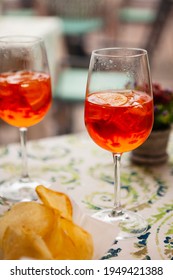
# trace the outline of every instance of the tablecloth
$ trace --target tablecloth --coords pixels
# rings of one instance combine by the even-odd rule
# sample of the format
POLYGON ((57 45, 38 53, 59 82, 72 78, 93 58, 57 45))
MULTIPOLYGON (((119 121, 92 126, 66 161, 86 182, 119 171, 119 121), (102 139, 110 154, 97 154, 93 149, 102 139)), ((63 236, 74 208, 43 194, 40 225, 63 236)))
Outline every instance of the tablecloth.
MULTIPOLYGON (((36 176, 49 181, 51 184, 58 181, 61 185, 73 198, 85 212, 91 215, 102 208, 111 207, 113 203, 113 160, 111 154, 97 146, 86 133, 75 134, 53 137, 28 142, 28 163, 31 176, 36 176)), ((125 240, 116 240, 112 246, 101 259, 138 260, 169 260, 173 259, 173 161, 173 135, 171 135, 168 148, 169 157, 169 161, 163 165, 151 167, 134 165, 130 159, 130 153, 125 153, 122 157, 121 169, 122 197, 122 203, 124 207, 138 212, 149 222, 149 230, 142 236, 125 240)), ((0 185, 8 178, 20 175, 21 166, 20 147, 18 144, 11 144, 0 148, 0 185)))

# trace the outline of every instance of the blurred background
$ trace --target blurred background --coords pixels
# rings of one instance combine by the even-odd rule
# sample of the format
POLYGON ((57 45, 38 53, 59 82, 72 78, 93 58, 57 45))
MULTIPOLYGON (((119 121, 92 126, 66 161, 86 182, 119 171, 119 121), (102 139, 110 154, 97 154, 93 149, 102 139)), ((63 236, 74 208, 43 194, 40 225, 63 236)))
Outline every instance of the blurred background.
MULTIPOLYGON (((134 47, 141 47, 147 49, 150 61, 152 80, 166 88, 173 89, 173 0, 0 0, 0 36, 12 34, 35 35, 42 36, 45 40, 52 79, 52 87, 53 101, 51 109, 43 121, 37 125, 29 128, 28 133, 28 139, 32 140, 45 137, 79 132, 85 130, 83 115, 86 81, 90 56, 92 50, 98 48, 119 46, 134 47)), ((7 124, 0 120, 0 145, 6 144, 19 141, 18 129, 7 124)))

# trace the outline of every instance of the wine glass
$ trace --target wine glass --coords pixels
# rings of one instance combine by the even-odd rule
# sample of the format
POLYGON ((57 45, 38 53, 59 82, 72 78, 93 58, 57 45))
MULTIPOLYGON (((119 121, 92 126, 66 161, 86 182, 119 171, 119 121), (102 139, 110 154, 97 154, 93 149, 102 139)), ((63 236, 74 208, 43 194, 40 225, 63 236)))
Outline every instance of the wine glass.
POLYGON ((106 48, 95 50, 92 53, 89 67, 85 103, 85 122, 86 128, 90 136, 97 145, 113 154, 113 158, 115 171, 114 175, 115 179, 114 190, 114 204, 112 209, 104 209, 93 215, 97 218, 115 224, 116 227, 119 227, 119 233, 116 239, 125 239, 143 234, 147 229, 147 223, 141 216, 134 212, 123 209, 121 205, 120 192, 121 183, 120 182, 120 164, 122 153, 131 151, 141 145, 147 138, 152 130, 153 120, 153 101, 150 72, 147 51, 143 49, 127 48, 106 48))
POLYGON ((35 188, 38 184, 43 183, 43 180, 31 178, 28 173, 27 163, 26 140, 26 135, 28 127, 32 126, 40 122, 44 117, 50 108, 52 99, 51 92, 51 82, 46 51, 43 39, 32 36, 6 36, 0 38, 0 117, 6 122, 11 125, 19 128, 21 144, 22 169, 22 173, 20 178, 8 181, 0 185, 0 195, 10 201, 18 201, 31 200, 35 199, 35 188))

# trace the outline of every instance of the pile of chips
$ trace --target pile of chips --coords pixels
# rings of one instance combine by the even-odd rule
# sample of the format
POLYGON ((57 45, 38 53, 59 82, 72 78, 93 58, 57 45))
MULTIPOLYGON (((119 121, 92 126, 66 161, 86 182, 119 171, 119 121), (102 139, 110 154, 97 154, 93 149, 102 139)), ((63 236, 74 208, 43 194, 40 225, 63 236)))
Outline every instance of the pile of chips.
POLYGON ((40 185, 36 189, 37 194, 41 202, 32 201, 26 202, 19 202, 12 206, 0 219, 0 259, 7 260, 29 259, 46 260, 85 260, 92 259, 93 253, 93 243, 92 236, 85 230, 73 221, 73 209, 71 201, 67 195, 53 190, 40 185))

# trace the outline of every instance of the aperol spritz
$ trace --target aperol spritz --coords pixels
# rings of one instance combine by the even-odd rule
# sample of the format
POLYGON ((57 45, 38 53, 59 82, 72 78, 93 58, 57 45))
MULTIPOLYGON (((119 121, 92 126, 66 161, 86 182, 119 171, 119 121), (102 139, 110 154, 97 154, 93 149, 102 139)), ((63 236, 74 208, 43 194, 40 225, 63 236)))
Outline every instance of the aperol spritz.
POLYGON ((27 128, 40 122, 44 117, 50 108, 52 99, 51 85, 51 81, 47 56, 45 44, 42 38, 31 36, 17 36, 12 36, 0 37, 0 115, 1 119, 13 126, 19 128, 21 145, 22 170, 21 177, 17 179, 13 178, 5 182, 1 182, 0 187, 0 195, 11 202, 15 201, 30 200, 36 199, 35 188, 38 184, 48 183, 41 179, 33 178, 29 176, 27 165, 26 138, 27 128))
POLYGON ((121 199, 120 190, 121 186, 120 179, 120 163, 122 154, 133 150, 142 144, 148 137, 152 129, 153 121, 153 101, 150 72, 147 51, 142 49, 126 48, 104 48, 106 49, 94 50, 92 53, 90 62, 86 89, 85 108, 85 124, 88 132, 94 142, 102 148, 109 151, 113 154, 114 166, 114 177, 115 181, 114 188, 114 203, 112 209, 105 209, 96 213, 94 216, 107 222, 110 222, 119 228, 119 233, 116 239, 122 239, 140 235, 146 231, 148 226, 144 218, 132 211, 128 211, 123 208, 121 204, 121 199))

